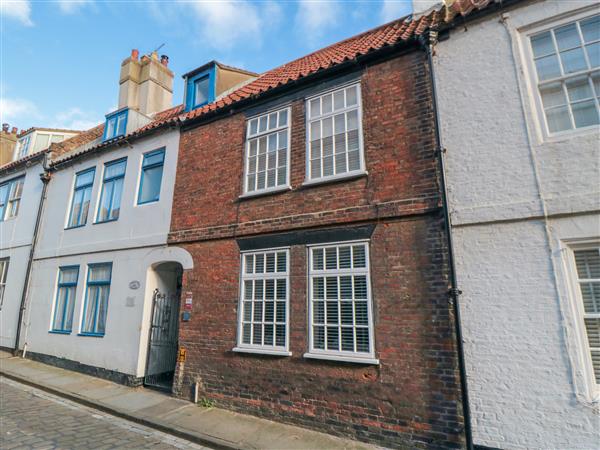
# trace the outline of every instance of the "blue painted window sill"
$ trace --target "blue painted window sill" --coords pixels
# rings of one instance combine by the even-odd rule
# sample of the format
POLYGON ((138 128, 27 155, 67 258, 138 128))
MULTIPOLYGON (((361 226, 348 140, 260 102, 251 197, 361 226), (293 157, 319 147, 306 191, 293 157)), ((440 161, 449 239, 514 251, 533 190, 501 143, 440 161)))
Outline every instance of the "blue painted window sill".
POLYGON ((100 337, 98 338, 104 337, 104 334, 102 333, 78 333, 78 336, 93 337, 100 337))
POLYGON ((61 334, 68 335, 72 333, 72 331, 70 330, 50 330, 49 333, 56 334, 61 334))

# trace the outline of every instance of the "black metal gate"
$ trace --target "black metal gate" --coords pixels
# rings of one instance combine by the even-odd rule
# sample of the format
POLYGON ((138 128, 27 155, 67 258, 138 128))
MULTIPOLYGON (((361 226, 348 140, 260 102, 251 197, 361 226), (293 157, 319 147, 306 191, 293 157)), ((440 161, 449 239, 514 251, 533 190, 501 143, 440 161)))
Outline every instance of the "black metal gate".
POLYGON ((178 345, 178 317, 179 301, 178 294, 167 294, 155 289, 153 296, 152 317, 146 366, 146 374, 144 378, 144 385, 170 391, 172 386, 177 357, 178 345))

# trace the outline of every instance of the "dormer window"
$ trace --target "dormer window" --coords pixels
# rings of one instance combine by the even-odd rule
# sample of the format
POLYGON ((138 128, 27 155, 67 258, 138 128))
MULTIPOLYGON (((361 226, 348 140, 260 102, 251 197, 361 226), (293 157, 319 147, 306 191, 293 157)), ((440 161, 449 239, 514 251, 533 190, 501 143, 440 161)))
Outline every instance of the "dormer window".
POLYGON ((128 115, 128 109, 118 111, 110 114, 106 116, 106 121, 103 140, 107 140, 115 138, 121 136, 125 135, 128 115))
POLYGON ((29 135, 22 138, 19 142, 19 148, 17 156, 17 159, 27 156, 29 149, 31 137, 31 135, 29 135))
POLYGON ((186 110, 190 111, 205 105, 213 101, 215 96, 214 68, 210 68, 207 70, 186 78, 186 110))
POLYGON ((190 111, 201 107, 207 104, 214 102, 216 98, 233 88, 238 87, 242 84, 247 83, 256 78, 258 74, 234 67, 224 65, 215 61, 211 61, 183 75, 185 82, 184 101, 185 111, 190 111))

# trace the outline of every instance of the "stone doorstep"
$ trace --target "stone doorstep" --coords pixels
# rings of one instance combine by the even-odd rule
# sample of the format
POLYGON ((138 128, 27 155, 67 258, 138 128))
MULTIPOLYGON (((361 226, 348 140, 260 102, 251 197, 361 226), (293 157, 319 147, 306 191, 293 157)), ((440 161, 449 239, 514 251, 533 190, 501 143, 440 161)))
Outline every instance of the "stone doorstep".
POLYGON ((198 444, 217 449, 311 449, 376 449, 376 446, 332 436, 319 432, 238 413, 216 408, 205 409, 187 401, 171 397, 165 394, 141 388, 126 387, 109 381, 51 366, 41 363, 0 353, 0 375, 81 404, 198 444))

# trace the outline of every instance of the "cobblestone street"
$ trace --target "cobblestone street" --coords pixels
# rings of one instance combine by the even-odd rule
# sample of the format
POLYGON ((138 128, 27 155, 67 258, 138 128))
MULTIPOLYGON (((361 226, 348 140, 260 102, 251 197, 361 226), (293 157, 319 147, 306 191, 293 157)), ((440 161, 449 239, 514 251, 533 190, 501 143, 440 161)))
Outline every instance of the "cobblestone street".
POLYGON ((208 450, 207 448, 83 406, 4 378, 0 378, 0 446, 3 450, 48 449, 190 449, 208 450))

